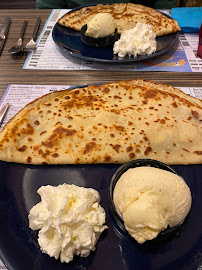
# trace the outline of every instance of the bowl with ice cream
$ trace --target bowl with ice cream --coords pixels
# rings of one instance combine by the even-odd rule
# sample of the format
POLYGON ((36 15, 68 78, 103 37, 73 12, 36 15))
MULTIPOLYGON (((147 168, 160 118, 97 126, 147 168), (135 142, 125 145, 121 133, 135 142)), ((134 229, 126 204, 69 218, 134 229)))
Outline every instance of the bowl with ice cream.
POLYGON ((156 238, 160 238, 176 230, 183 223, 191 208, 192 199, 190 190, 184 179, 180 176, 169 166, 159 161, 148 159, 140 159, 138 160, 134 160, 124 164, 116 171, 111 180, 109 192, 109 201, 110 209, 115 221, 120 228, 131 235, 139 244, 143 244, 145 241, 152 240, 156 238))
POLYGON ((119 35, 117 31, 116 24, 111 14, 107 13, 98 13, 93 17, 91 21, 90 21, 81 28, 81 40, 85 45, 98 48, 105 48, 113 45, 115 41, 117 41, 119 37, 119 35))

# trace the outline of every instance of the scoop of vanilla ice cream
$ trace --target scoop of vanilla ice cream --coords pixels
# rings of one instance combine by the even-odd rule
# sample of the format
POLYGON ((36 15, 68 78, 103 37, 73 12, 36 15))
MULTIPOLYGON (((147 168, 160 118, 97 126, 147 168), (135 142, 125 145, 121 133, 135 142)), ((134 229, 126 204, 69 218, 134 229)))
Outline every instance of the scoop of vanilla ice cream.
POLYGON ((178 225, 183 221, 189 212, 191 207, 191 193, 189 188, 183 179, 175 174, 168 171, 152 167, 137 167, 128 170, 122 175, 116 184, 113 195, 114 204, 118 212, 122 217, 126 228, 133 238, 140 244, 145 242, 146 240, 150 240, 156 238, 160 231, 166 229, 168 225, 171 227, 178 225))
POLYGON ((152 27, 153 26, 142 23, 138 22, 135 27, 129 30, 127 30, 123 31, 119 40, 114 43, 113 52, 114 54, 118 54, 119 57, 125 57, 126 55, 131 56, 133 55, 135 57, 138 55, 146 55, 151 54, 155 52, 157 47, 156 39, 156 35, 153 31, 152 27))
POLYGON ((88 256, 91 250, 95 250, 95 245, 100 235, 107 227, 104 223, 106 217, 104 209, 99 205, 100 197, 98 192, 91 188, 85 188, 72 185, 64 184, 56 187, 50 186, 43 186, 38 189, 38 193, 41 197, 41 201, 31 209, 28 217, 29 219, 29 225, 32 230, 40 230, 39 233, 38 242, 42 251, 43 252, 57 259, 60 257, 61 262, 68 262, 72 260, 75 254, 84 257, 88 256))
POLYGON ((86 35, 97 38, 100 37, 104 37, 109 35, 115 32, 116 24, 111 14, 107 13, 97 13, 92 19, 92 20, 87 23, 87 29, 85 33, 86 35))

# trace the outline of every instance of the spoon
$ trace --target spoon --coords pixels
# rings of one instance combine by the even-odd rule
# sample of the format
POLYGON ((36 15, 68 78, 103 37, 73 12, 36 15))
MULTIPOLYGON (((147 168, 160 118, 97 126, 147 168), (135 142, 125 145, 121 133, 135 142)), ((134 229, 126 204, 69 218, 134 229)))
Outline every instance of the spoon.
POLYGON ((14 54, 22 51, 23 50, 22 39, 24 35, 27 24, 28 21, 24 21, 21 31, 19 38, 16 45, 12 47, 8 50, 8 52, 14 54))
POLYGON ((32 36, 31 40, 28 42, 24 49, 24 51, 30 52, 31 51, 36 49, 37 47, 37 45, 34 40, 38 31, 38 29, 40 25, 41 20, 40 17, 38 17, 36 22, 34 30, 32 36))

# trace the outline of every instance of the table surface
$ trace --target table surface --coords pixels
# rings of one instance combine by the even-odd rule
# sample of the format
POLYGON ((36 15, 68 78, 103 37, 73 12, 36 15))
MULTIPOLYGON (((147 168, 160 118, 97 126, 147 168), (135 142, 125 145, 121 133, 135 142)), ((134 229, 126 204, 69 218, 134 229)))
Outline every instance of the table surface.
POLYGON ((165 83, 178 87, 202 87, 202 77, 201 73, 189 72, 190 73, 180 72, 166 72, 126 71, 84 70, 80 71, 42 70, 23 70, 22 68, 27 56, 26 54, 18 56, 13 56, 7 52, 9 48, 16 44, 24 20, 29 20, 24 38, 24 44, 26 44, 31 38, 33 30, 37 17, 40 16, 42 21, 38 33, 39 35, 42 30, 44 25, 50 14, 51 10, 46 10, 28 9, 24 10, 20 9, 5 9, 0 11, 0 29, 1 29, 5 16, 10 16, 11 22, 10 30, 1 55, 0 56, 0 98, 2 97, 9 84, 40 84, 75 85, 95 83, 105 83, 119 80, 138 79, 138 78, 147 80, 151 80, 157 83, 165 83))

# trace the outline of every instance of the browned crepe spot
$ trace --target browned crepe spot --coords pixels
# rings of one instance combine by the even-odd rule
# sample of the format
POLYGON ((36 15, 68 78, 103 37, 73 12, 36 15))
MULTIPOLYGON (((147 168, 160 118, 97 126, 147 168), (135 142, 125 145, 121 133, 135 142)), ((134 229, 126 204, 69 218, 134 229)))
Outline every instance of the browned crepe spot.
POLYGON ((0 133, 0 160, 35 164, 67 164, 96 163, 123 163, 136 158, 147 158, 156 159, 169 164, 196 164, 202 162, 202 121, 201 101, 185 94, 181 91, 165 84, 156 84, 149 81, 139 80, 130 80, 111 83, 97 86, 93 85, 73 90, 66 90, 52 93, 44 96, 30 103, 8 122, 0 133))

